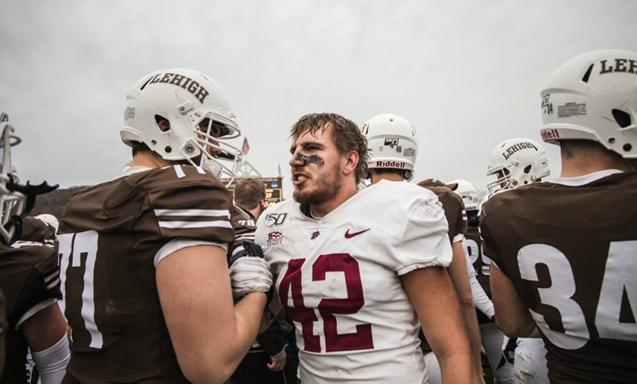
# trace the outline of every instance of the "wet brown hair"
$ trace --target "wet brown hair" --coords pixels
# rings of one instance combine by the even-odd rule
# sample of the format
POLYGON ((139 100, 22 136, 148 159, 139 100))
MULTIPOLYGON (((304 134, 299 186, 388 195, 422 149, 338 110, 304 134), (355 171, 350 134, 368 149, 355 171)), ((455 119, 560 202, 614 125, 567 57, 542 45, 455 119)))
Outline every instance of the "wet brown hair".
POLYGON ((331 122, 333 127, 332 134, 332 138, 340 154, 345 155, 351 151, 356 151, 359 155, 359 162, 356 167, 355 171, 356 183, 360 183, 367 175, 367 171, 369 155, 367 148, 367 140, 357 125, 352 121, 340 115, 333 113, 313 113, 302 116, 292 127, 290 137, 295 139, 308 130, 312 135, 320 129, 325 130, 331 122))

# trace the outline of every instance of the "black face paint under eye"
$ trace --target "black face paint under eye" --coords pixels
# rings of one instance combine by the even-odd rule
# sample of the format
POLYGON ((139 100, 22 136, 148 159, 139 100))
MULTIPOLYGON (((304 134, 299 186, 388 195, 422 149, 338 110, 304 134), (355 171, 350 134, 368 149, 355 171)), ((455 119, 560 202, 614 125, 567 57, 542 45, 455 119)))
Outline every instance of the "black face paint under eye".
POLYGON ((297 153, 295 160, 302 163, 303 167, 309 163, 314 163, 318 165, 323 165, 324 161, 320 156, 316 155, 307 156, 300 154, 302 153, 297 153))

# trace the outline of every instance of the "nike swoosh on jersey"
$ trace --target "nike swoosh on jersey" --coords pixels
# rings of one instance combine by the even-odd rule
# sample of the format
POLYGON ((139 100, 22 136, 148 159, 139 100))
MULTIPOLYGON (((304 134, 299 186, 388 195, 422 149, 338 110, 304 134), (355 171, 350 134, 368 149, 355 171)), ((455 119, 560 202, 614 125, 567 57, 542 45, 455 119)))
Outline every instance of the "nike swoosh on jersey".
POLYGON ((349 239, 350 238, 357 236, 365 232, 370 230, 370 228, 364 230, 350 233, 348 228, 344 236, 349 239))

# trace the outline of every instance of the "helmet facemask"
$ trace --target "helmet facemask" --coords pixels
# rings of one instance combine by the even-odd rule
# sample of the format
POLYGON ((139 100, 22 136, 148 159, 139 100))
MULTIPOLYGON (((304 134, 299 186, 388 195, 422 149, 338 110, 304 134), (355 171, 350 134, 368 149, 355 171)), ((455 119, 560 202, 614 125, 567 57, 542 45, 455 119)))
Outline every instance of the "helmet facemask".
POLYGON ((505 167, 500 167, 500 168, 489 174, 490 175, 496 175, 496 180, 488 184, 487 183, 487 187, 489 194, 493 194, 501 190, 509 189, 511 182, 510 172, 505 167))
POLYGON ((11 147, 17 145, 21 142, 20 138, 14 135, 14 129, 8 122, 8 117, 3 113, 0 125, 0 149, 1 153, 0 176, 0 242, 7 244, 11 244, 15 234, 21 218, 26 206, 26 195, 12 189, 11 186, 18 183, 18 177, 12 164, 11 153, 11 147))
POLYGON ((231 183, 235 176, 243 159, 243 153, 237 148, 226 142, 228 140, 239 136, 238 130, 231 132, 218 116, 214 116, 214 112, 203 117, 193 128, 197 138, 193 144, 198 148, 201 155, 197 158, 188 160, 193 164, 209 171, 218 178, 229 178, 231 183))

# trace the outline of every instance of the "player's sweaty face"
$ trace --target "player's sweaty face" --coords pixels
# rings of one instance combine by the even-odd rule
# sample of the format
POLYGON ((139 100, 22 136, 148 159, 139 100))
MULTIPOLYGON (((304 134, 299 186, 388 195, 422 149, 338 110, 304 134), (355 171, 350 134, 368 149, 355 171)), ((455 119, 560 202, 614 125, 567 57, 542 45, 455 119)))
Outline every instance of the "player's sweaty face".
POLYGON ((291 151, 292 156, 290 163, 294 188, 293 198, 298 202, 308 204, 317 204, 334 198, 342 182, 342 177, 339 167, 340 155, 331 136, 331 127, 320 129, 312 133, 308 130, 304 132, 294 139, 291 151))

